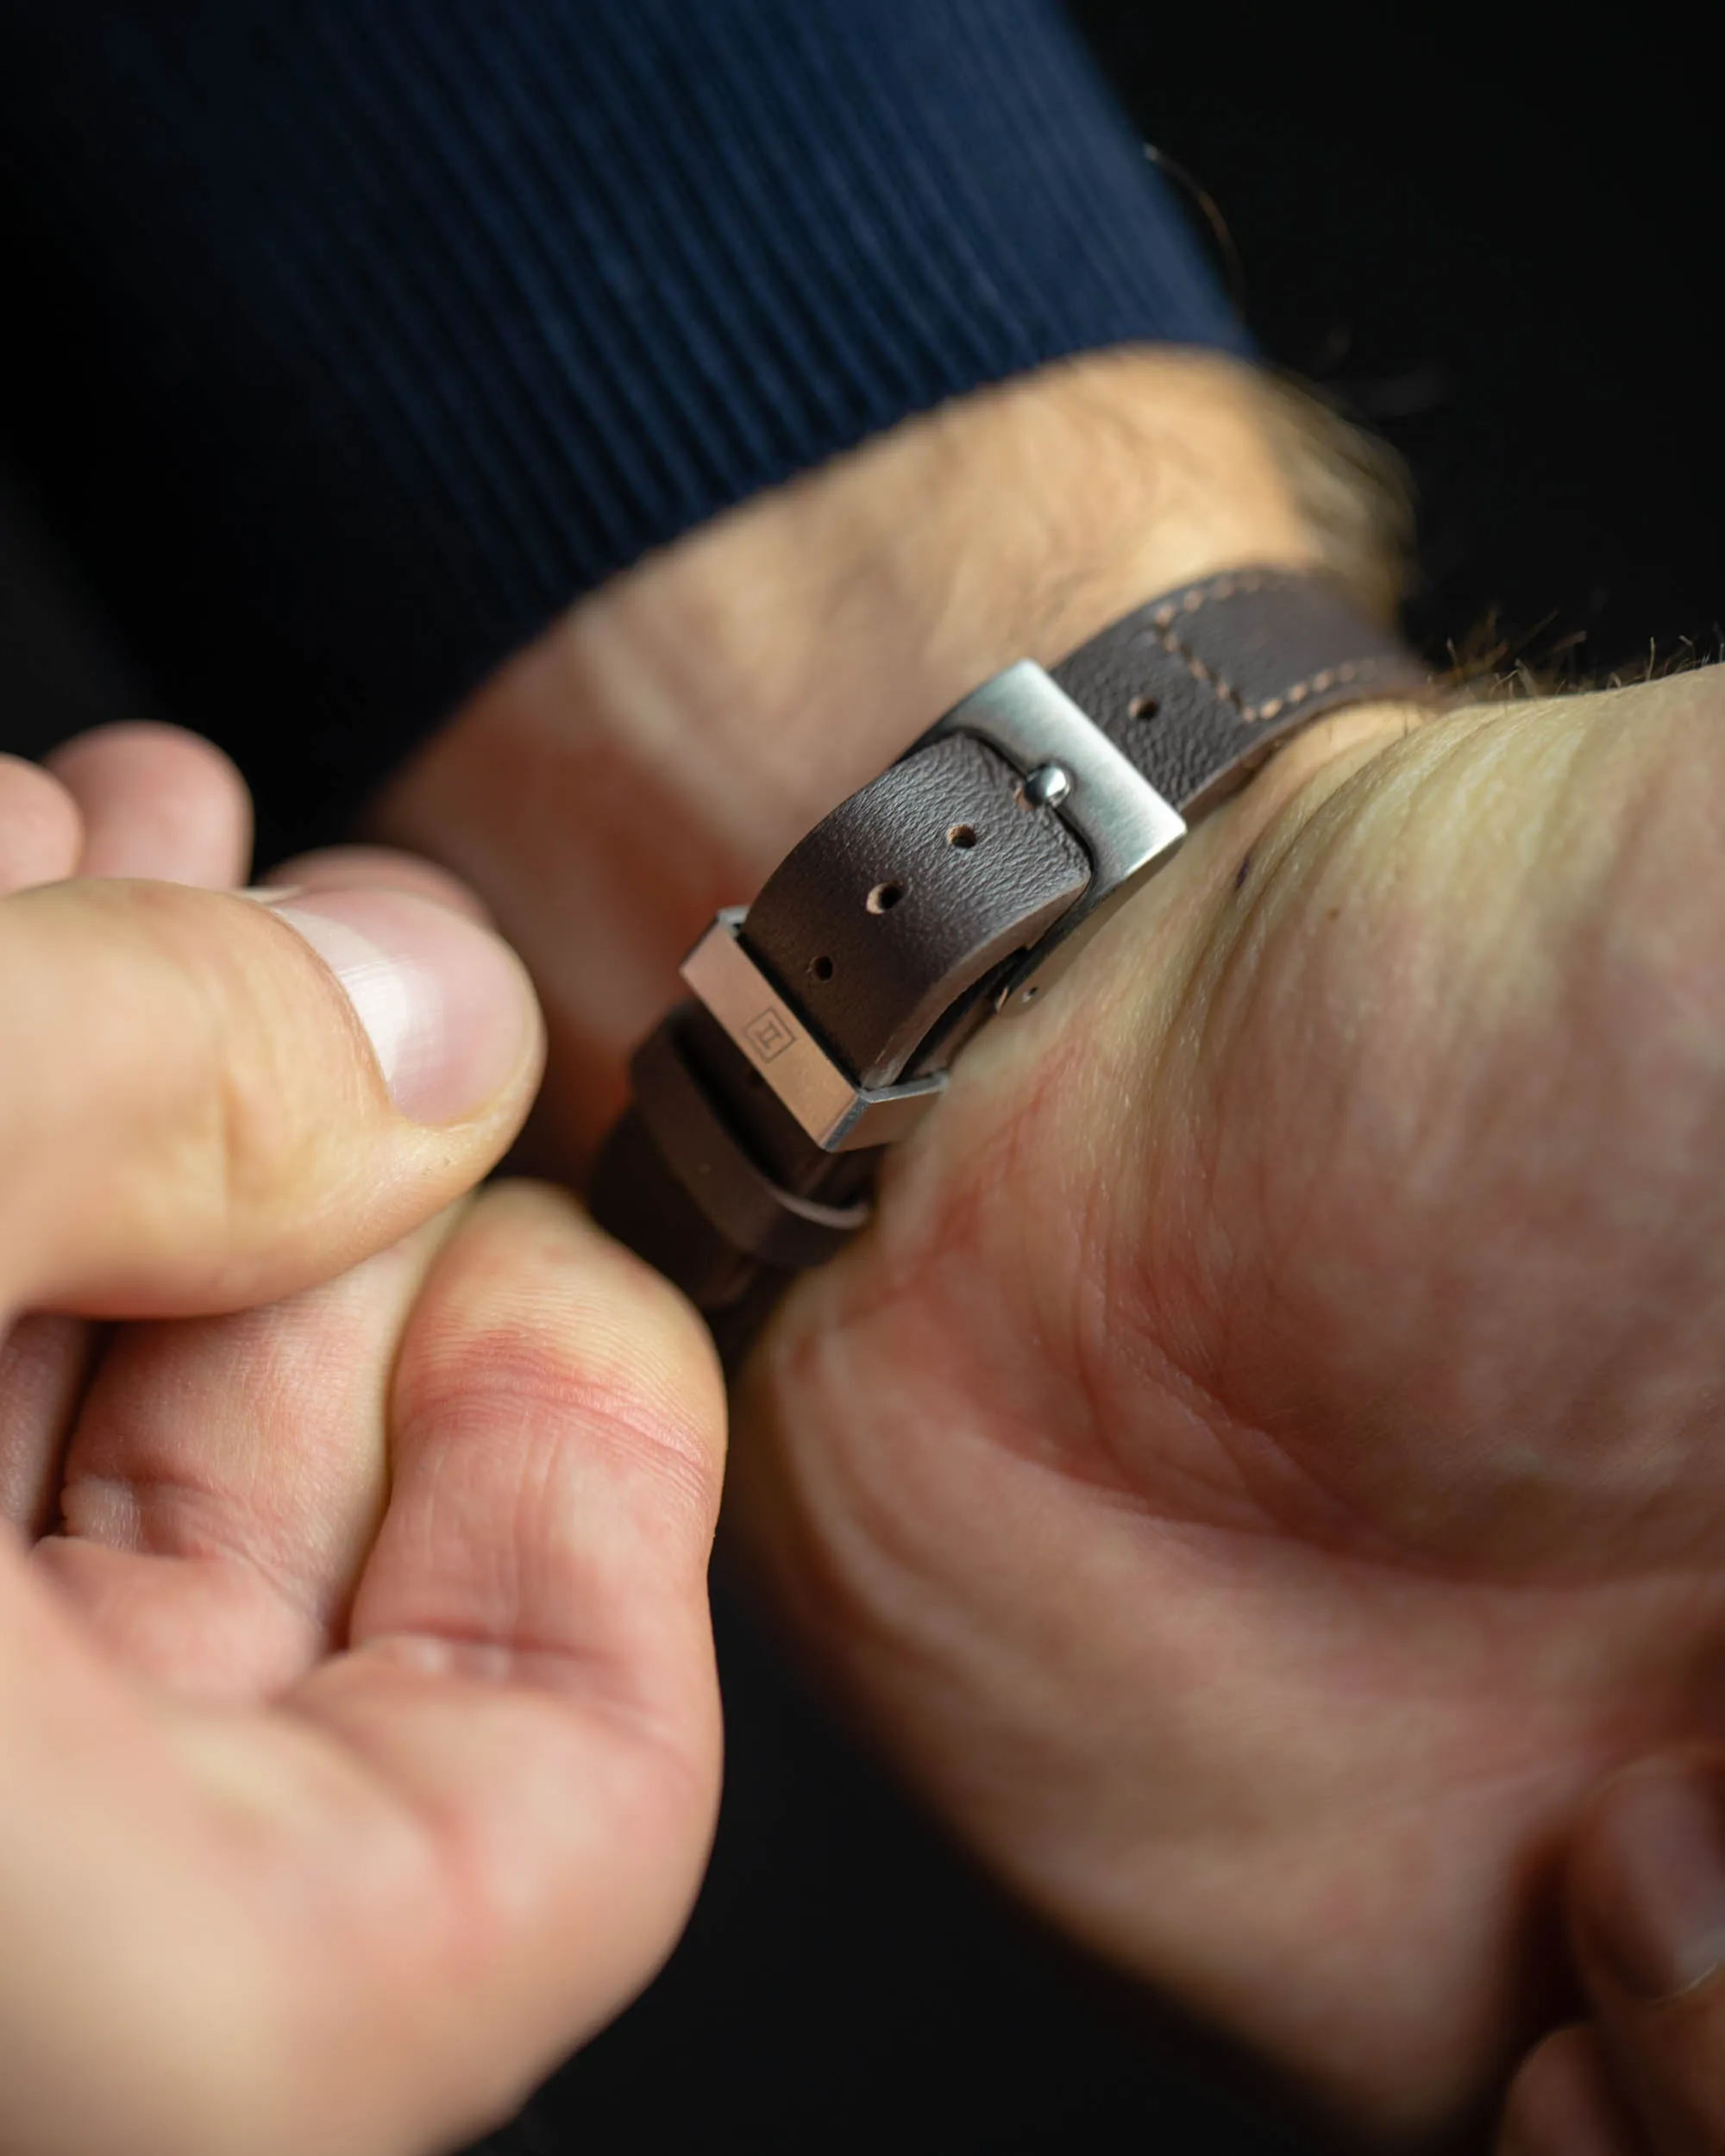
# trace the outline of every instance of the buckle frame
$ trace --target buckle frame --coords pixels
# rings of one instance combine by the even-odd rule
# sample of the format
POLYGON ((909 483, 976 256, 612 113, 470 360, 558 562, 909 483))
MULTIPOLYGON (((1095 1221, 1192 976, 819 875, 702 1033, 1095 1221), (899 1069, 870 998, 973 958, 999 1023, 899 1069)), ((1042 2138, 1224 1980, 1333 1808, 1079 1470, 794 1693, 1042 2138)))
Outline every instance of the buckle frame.
POLYGON ((681 965, 681 978, 812 1140, 827 1152, 844 1152, 898 1142, 915 1126, 946 1089, 944 1072, 877 1089, 860 1087, 812 1035, 793 1004, 756 965, 737 938, 748 909, 724 908, 681 965))
POLYGON ((1107 919, 1172 856, 1187 835, 1187 823, 1086 713, 1039 665, 1024 660, 989 679, 950 710, 913 745, 918 749, 952 733, 975 736, 1006 758, 1027 782, 1043 780, 1038 793, 1076 833, 1090 857, 1093 878, 1084 892, 1018 962, 995 995, 995 1010, 1005 1017, 1032 1007, 1107 919), (1067 781, 1064 792, 1047 783, 1051 771, 1067 781))

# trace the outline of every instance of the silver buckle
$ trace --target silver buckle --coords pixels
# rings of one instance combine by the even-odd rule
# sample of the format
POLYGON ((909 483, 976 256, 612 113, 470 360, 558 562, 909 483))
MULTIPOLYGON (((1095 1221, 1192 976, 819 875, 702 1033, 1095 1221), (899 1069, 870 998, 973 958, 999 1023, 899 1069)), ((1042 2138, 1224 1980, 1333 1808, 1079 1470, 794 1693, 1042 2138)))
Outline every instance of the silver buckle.
POLYGON ((810 1034, 781 993, 756 965, 737 939, 746 908, 724 909, 681 966, 681 976, 813 1142, 828 1152, 839 1152, 898 1142, 920 1120, 946 1088, 944 1073, 879 1089, 860 1088, 810 1034))
MULTIPOLYGON (((1093 872, 1084 892, 1015 965, 995 996, 995 1010, 1006 1015, 1029 1008, 1105 920, 1172 856, 1186 835, 1186 823, 1076 704, 1034 661, 1020 661, 983 684, 946 714, 914 745, 917 749, 950 734, 968 734, 985 741, 1019 772, 1030 801, 1054 808, 1084 844, 1093 872)), ((681 968, 682 979, 812 1140, 827 1152, 838 1152, 894 1143, 907 1135, 945 1090, 944 1072, 877 1089, 861 1088, 825 1050, 738 940, 747 908, 723 910, 681 968)))
POLYGON ((995 1007, 1003 1016, 1027 1010, 1072 961, 1089 937, 1174 854, 1187 834, 1186 822, 1039 665, 1025 660, 991 678, 946 713, 915 745, 919 748, 951 733, 976 736, 1000 753, 1033 788, 1031 798, 1054 808, 1085 845, 1093 874, 1084 892, 1015 966, 995 996, 995 1007))

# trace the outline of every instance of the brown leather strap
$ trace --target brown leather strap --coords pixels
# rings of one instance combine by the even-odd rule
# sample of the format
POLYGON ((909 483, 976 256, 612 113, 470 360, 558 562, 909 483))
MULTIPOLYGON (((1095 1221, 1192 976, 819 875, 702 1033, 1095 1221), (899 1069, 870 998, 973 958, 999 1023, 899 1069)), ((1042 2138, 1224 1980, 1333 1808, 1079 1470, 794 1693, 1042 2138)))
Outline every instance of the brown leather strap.
POLYGON ((838 1061, 868 1087, 893 1084, 944 1012, 1000 962, 1023 948, 1082 892, 1092 872, 1084 849, 1052 807, 1027 811, 1021 802, 1021 775, 984 743, 961 734, 943 738, 901 761, 841 805, 792 850, 748 910, 746 944, 787 992, 838 1061))
POLYGON ((738 1349, 794 1269, 820 1261, 864 1219, 875 1155, 809 1112, 782 1075, 801 1059, 876 1115, 926 1106, 944 1068, 997 1002, 1018 1008, 1038 987, 1013 992, 1026 966, 1096 901, 1110 874, 1107 837, 1082 815, 1086 786, 1142 797, 1178 833, 1170 809, 1196 817, 1235 788, 1289 733, 1351 701, 1434 699, 1428 671, 1328 585, 1283 571, 1252 569, 1216 576, 1154 600, 1113 624, 1046 675, 1022 667, 985 686, 878 778, 836 807, 785 859, 739 924, 714 932, 741 1001, 726 1012, 680 1006, 636 1061, 636 1102, 602 1155, 593 1191, 594 1215, 693 1294, 730 1349, 738 1349), (1057 722, 1070 746, 1101 742, 1086 770, 1007 754, 988 715, 1003 682, 1057 722))
MULTIPOLYGON (((1057 899, 1070 906, 1088 881, 1089 862, 1054 807, 1032 805, 1018 773, 978 741, 947 735, 918 749, 836 808, 794 848, 749 909, 743 936, 749 949, 844 1067, 865 1086, 889 1085, 910 1068, 927 1071, 933 1028, 998 961, 1035 943, 1057 899)), ((1176 810, 1199 814, 1240 785, 1279 742, 1317 717, 1365 695, 1427 694, 1427 670, 1328 586, 1280 571, 1258 570, 1220 575, 1152 602, 1109 627, 1053 670, 1052 679, 1176 810)))
POLYGON ((1195 821, 1244 782, 1283 739, 1331 711, 1362 701, 1431 699, 1431 674, 1390 631, 1364 616, 1335 588, 1313 577, 1259 567, 1219 574, 1152 601, 1105 630, 1052 670, 1054 679, 1188 821, 1195 821))

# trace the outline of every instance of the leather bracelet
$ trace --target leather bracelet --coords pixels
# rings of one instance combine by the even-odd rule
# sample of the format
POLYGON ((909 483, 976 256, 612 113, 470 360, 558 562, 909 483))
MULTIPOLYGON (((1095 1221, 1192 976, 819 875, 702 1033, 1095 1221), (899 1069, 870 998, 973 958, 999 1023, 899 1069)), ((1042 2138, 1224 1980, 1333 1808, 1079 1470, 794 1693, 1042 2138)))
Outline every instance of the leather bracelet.
POLYGON ((1050 671, 1024 661, 985 681, 799 842, 749 907, 722 912, 681 968, 691 998, 671 1012, 632 1061, 633 1102, 601 1151, 591 1197, 596 1219, 675 1282, 706 1314, 728 1361, 736 1357, 796 1271, 823 1262, 865 1225, 881 1150, 906 1136, 940 1100, 952 1058, 982 1024, 1038 1003, 1091 933, 1171 857, 1191 823, 1237 788, 1289 734, 1349 703, 1435 699, 1430 673, 1396 639, 1319 579, 1265 568, 1226 573, 1150 601, 1102 631, 1050 671))

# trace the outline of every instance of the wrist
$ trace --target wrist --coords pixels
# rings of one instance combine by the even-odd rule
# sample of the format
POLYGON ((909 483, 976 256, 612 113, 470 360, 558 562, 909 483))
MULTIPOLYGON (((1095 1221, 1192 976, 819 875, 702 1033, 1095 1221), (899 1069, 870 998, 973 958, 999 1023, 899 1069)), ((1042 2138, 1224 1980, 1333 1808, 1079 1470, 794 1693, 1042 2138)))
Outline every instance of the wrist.
MULTIPOLYGON (((1333 561, 1337 544, 1296 479, 1272 394, 1251 371, 1214 356, 1158 352, 1109 354, 1059 367, 928 415, 689 536, 582 602, 499 674, 390 788, 377 819, 386 836, 435 855, 475 882, 535 971, 551 1025, 553 1073, 547 1108, 564 1163, 594 1141, 620 1100, 624 1058, 675 990, 675 963, 717 906, 746 898, 802 832, 977 682, 1019 656, 1051 663, 1153 592, 1245 561, 1307 569, 1333 561)), ((1342 743, 1401 724, 1364 706, 1315 729, 1281 760, 1280 792, 1342 743)))

